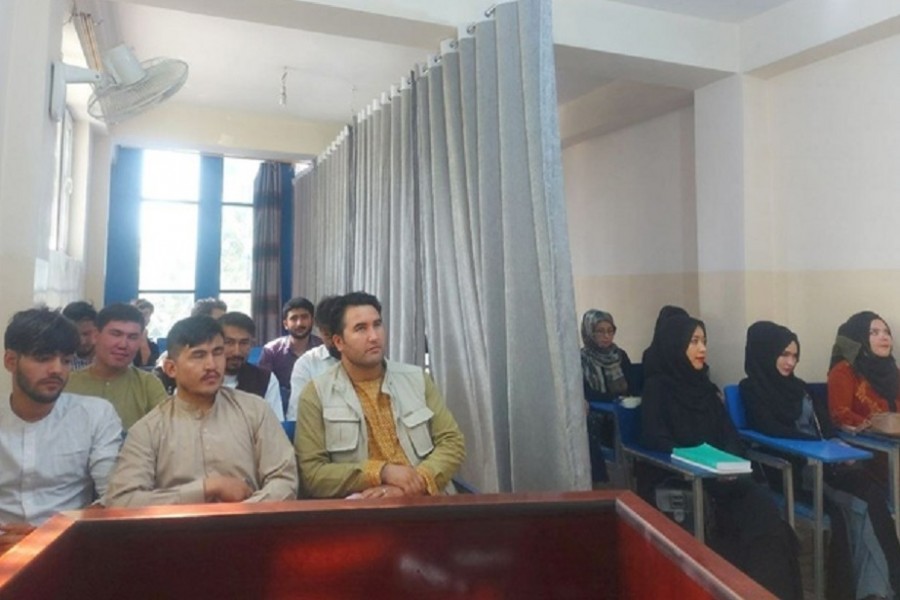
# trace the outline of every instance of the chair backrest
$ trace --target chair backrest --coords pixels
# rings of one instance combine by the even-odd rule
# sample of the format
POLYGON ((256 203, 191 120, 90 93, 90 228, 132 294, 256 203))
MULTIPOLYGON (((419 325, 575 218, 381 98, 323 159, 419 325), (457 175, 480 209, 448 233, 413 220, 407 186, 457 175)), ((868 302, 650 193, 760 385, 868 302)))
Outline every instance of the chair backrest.
POLYGON ((631 394, 637 396, 642 396, 644 384, 644 372, 642 363, 632 363, 629 370, 625 374, 628 381, 631 385, 631 394))
POLYGON ((811 383, 807 382, 806 386, 809 394, 812 399, 820 402, 825 406, 827 406, 828 394, 827 383, 821 382, 811 383))
POLYGON ((641 405, 634 408, 627 408, 616 402, 614 409, 616 417, 617 429, 621 443, 625 446, 639 446, 641 430, 641 405))
POLYGON ((262 350, 262 346, 256 346, 252 347, 248 356, 247 361, 250 364, 257 365, 261 357, 262 350))
POLYGON ((734 425, 738 429, 746 429, 747 427, 745 412, 739 386, 734 384, 724 387, 725 401, 728 413, 734 425))

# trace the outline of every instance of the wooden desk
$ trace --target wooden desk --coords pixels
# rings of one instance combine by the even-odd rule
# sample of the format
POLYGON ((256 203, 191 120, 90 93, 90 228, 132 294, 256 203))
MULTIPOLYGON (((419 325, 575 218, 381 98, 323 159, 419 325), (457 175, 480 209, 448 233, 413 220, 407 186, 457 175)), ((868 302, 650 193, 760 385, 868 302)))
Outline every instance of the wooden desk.
POLYGON ((98 510, 66 513, 54 518, 0 558, 0 598, 130 598, 250 598, 674 598, 772 598, 762 588, 630 492, 575 492, 542 494, 480 495, 377 501, 306 501, 251 505, 215 505, 98 510))

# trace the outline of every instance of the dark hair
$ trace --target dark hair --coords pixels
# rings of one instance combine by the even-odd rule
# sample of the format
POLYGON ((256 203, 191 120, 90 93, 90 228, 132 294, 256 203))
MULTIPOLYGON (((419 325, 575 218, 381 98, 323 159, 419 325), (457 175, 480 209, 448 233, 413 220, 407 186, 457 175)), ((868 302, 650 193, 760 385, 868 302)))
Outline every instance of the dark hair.
POLYGON ((328 326, 332 334, 341 335, 345 326, 344 319, 347 309, 354 306, 373 306, 381 315, 381 304, 375 296, 358 290, 336 298, 331 308, 328 326))
POLYGON ((330 320, 332 311, 340 296, 334 295, 322 297, 316 306, 315 313, 315 322, 320 330, 324 328, 330 330, 328 331, 334 333, 330 328, 330 320))
POLYGON ((218 321, 206 315, 190 316, 176 322, 170 330, 167 337, 169 358, 175 360, 184 348, 190 348, 211 341, 217 336, 223 336, 222 327, 218 321))
POLYGON ((256 329, 255 324, 251 317, 241 312, 228 312, 220 317, 218 321, 221 326, 230 326, 239 328, 247 332, 252 336, 256 336, 256 329))
POLYGON ((139 298, 132 302, 133 305, 140 310, 148 309, 152 312, 156 311, 153 303, 145 299, 139 298))
POLYGON ((288 314, 291 310, 300 309, 304 309, 308 311, 313 318, 315 315, 315 308, 311 301, 303 297, 294 297, 283 304, 282 311, 282 320, 287 319, 288 314))
POLYGON ((217 298, 210 297, 198 300, 193 305, 190 316, 192 317, 199 316, 211 316, 213 310, 219 309, 226 313, 228 311, 227 304, 223 301, 217 298))
POLYGON ((103 308, 97 315, 96 324, 99 331, 102 331, 107 324, 112 321, 134 322, 140 325, 142 330, 145 326, 144 317, 140 310, 131 304, 119 303, 114 303, 103 308))
POLYGON ((10 320, 4 335, 4 349, 31 356, 41 356, 57 354, 74 354, 80 343, 80 337, 75 324, 58 310, 51 310, 45 307, 40 307, 17 312, 10 320))
POLYGON ((63 316, 76 323, 83 321, 90 321, 95 322, 97 318, 97 311, 90 302, 84 301, 75 301, 66 305, 62 312, 63 316))

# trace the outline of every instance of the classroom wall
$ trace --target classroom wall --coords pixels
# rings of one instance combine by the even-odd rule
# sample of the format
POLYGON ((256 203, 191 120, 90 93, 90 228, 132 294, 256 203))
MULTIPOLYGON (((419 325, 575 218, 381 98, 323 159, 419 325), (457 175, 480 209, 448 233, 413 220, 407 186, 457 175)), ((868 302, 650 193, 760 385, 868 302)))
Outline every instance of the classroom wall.
POLYGON ((810 380, 824 380, 830 351, 837 326, 854 312, 867 309, 877 311, 900 332, 900 148, 900 77, 900 37, 895 36, 792 71, 768 81, 774 222, 779 229, 773 268, 784 296, 787 324, 797 331, 803 347, 801 375, 810 380))
POLYGON ((694 130, 693 107, 686 107, 626 128, 570 146, 563 151, 564 176, 577 309, 579 317, 590 307, 612 312, 618 326, 617 341, 636 361, 649 342, 658 309, 665 304, 677 304, 695 312, 698 302, 697 239, 694 173, 694 130))
MULTIPOLYGON (((0 296, 0 335, 5 331, 6 322, 14 312, 31 306, 35 300, 55 294, 70 281, 64 275, 72 265, 51 256, 49 249, 50 215, 53 187, 53 161, 55 141, 55 124, 50 120, 48 109, 49 65, 51 59, 60 57, 61 31, 67 5, 61 0, 13 0, 0 3, 0 144, 0 276, 4 290, 0 296)), ((3 374, 0 378, 0 397, 5 397, 10 391, 9 377, 3 374)))

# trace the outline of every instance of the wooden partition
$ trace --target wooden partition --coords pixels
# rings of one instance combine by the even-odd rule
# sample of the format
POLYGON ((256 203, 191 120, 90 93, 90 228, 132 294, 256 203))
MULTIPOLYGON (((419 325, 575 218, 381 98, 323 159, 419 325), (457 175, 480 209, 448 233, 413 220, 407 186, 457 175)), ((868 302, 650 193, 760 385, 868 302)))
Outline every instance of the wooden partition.
POLYGON ((0 558, 0 598, 83 598, 87 599, 230 598, 472 598, 477 599, 544 598, 769 598, 764 590, 630 492, 581 492, 554 494, 475 495, 393 501, 306 501, 252 505, 230 504, 84 511, 60 514, 0 558))

